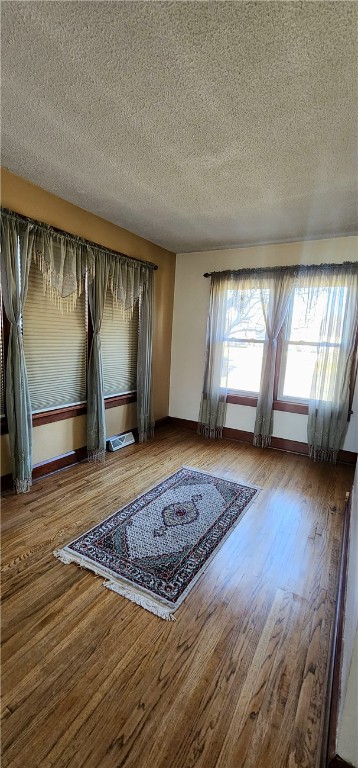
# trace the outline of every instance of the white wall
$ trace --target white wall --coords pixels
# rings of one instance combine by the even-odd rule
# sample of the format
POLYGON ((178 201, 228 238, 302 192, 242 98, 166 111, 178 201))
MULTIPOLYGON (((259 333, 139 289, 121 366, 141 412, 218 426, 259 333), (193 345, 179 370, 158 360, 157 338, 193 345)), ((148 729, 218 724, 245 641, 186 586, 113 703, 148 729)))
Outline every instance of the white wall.
POLYGON ((358 470, 357 468, 352 493, 352 501, 347 571, 347 585, 343 639, 343 648, 341 678, 341 699, 339 706, 337 752, 347 762, 358 768, 358 731, 357 727, 358 721, 358 470))
MULTIPOLYGON (((205 272, 242 268, 301 264, 340 263, 344 261, 358 261, 358 236, 244 248, 177 255, 175 284, 170 397, 169 414, 174 417, 197 421, 204 373, 206 324, 209 302, 210 281, 202 277, 205 272)), ((307 416, 275 411, 273 435, 279 437, 307 443, 307 416)), ((228 405, 226 421, 226 426, 247 431, 253 431, 256 409, 248 406, 228 405)), ((358 387, 356 387, 354 410, 344 445, 345 450, 358 451, 358 387)))
POLYGON ((338 735, 337 754, 350 765, 358 768, 358 733, 357 729, 358 715, 358 631, 355 637, 354 651, 351 662, 350 671, 345 699, 341 717, 338 735))

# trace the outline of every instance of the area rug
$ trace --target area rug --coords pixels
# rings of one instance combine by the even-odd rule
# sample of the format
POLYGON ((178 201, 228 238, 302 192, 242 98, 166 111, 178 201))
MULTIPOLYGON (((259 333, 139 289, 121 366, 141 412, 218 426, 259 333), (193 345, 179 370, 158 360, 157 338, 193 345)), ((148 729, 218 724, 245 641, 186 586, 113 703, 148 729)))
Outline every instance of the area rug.
POLYGON ((232 531, 255 498, 259 490, 256 486, 243 485, 212 474, 188 467, 184 467, 161 482, 61 549, 55 551, 54 555, 64 563, 76 563, 107 579, 104 586, 127 598, 163 619, 174 620, 173 613, 183 601, 224 541, 232 531))

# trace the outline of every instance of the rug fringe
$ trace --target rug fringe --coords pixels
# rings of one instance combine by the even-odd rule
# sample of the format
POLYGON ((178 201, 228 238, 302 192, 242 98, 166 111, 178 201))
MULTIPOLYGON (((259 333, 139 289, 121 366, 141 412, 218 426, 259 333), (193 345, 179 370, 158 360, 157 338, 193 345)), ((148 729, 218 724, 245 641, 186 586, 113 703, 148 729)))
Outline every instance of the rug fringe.
POLYGON ((65 565, 70 564, 74 562, 72 558, 66 554, 63 550, 54 550, 53 553, 54 556, 65 565))
POLYGON ((128 586, 119 584, 116 582, 106 581, 103 582, 103 586, 112 591, 128 599, 155 615, 167 621, 176 621, 175 616, 171 613, 171 609, 164 606, 160 606, 156 604, 149 598, 144 595, 140 594, 128 586))
MULTIPOLYGON (((176 621, 175 617, 172 613, 172 608, 159 605, 153 600, 145 595, 138 592, 129 585, 111 581, 104 581, 103 586, 130 600, 155 615, 167 621, 176 621)), ((65 565, 73 563, 82 568, 89 570, 99 577, 103 577, 104 575, 101 569, 97 569, 92 563, 90 564, 78 555, 67 554, 65 550, 58 549, 53 551, 54 556, 65 565)))

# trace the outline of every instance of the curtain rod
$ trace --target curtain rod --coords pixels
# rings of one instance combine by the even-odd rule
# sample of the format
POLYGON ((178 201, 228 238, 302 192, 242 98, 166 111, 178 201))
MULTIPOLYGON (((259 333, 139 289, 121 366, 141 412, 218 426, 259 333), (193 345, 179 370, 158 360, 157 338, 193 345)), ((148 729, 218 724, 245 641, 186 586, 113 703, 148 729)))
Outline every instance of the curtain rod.
POLYGON ((31 224, 47 232, 52 232, 65 238, 74 241, 79 244, 93 248, 104 253, 124 259, 152 269, 157 270, 158 266, 151 262, 138 259, 106 247, 94 242, 73 234, 61 229, 20 214, 11 210, 1 206, 0 208, 1 214, 18 221, 31 224))
POLYGON ((203 274, 204 279, 214 276, 223 276, 232 277, 244 275, 250 275, 266 273, 277 273, 281 272, 297 274, 301 271, 311 271, 315 270, 322 271, 326 270, 335 271, 340 269, 343 267, 351 267, 355 270, 358 270, 358 262, 351 262, 348 261, 340 263, 326 263, 307 265, 300 264, 300 265, 281 266, 265 267, 249 267, 236 270, 228 270, 208 272, 203 274))

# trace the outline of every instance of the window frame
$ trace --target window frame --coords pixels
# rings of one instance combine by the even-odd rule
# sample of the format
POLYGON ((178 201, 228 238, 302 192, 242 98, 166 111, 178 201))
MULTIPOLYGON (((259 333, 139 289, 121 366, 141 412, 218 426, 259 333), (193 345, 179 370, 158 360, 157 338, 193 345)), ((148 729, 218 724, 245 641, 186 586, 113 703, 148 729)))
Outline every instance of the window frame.
MULTIPOLYGON (((241 404, 256 407, 258 399, 259 392, 247 390, 228 388, 226 402, 236 404, 241 404)), ((265 334, 265 338, 261 339, 238 337, 239 336, 232 337, 225 335, 223 342, 228 344, 233 343, 255 343, 260 344, 264 347, 266 339, 266 331, 265 334)))
MULTIPOLYGON (((277 401, 282 404, 286 403, 295 404, 303 408, 309 409, 310 398, 298 397, 291 395, 284 396, 283 391, 286 371, 289 346, 301 346, 310 347, 325 346, 331 349, 340 347, 340 342, 320 342, 319 339, 308 341, 299 340, 295 341, 291 341, 290 339, 295 298, 295 287, 290 301, 289 311, 285 321, 281 329, 278 340, 279 344, 279 354, 276 360, 275 383, 275 392, 277 401)), ((330 287, 327 283, 327 288, 329 291, 330 287)))
MULTIPOLYGON (((289 322, 291 327, 294 300, 294 292, 293 295, 289 315, 281 330, 277 340, 277 347, 274 386, 273 399, 273 410, 308 415, 310 400, 302 398, 296 398, 292 396, 283 396, 282 389, 285 372, 285 362, 287 358, 286 348, 291 344, 304 344, 308 346, 315 346, 317 342, 290 342, 287 337, 287 326, 289 322)), ((254 394, 248 392, 236 390, 228 390, 227 395, 226 402, 237 405, 242 405, 252 407, 256 407, 258 402, 258 397, 254 394)), ((352 405, 355 388, 354 367, 353 365, 349 386, 350 394, 349 418, 353 414, 352 405)), ((327 346, 332 348, 339 347, 339 342, 327 342, 327 346)), ((358 357, 358 327, 357 325, 356 338, 356 354, 358 357)), ((327 284, 327 288, 331 287, 327 284)))
MULTIPOLYGON (((242 390, 230 388, 228 390, 228 395, 236 396, 237 395, 249 399, 249 400, 258 398, 258 392, 247 390, 242 390)), ((260 340, 251 338, 249 339, 234 337, 236 338, 225 337, 223 343, 231 344, 242 343, 255 343, 260 344, 264 347, 265 340, 260 340)))
MULTIPOLYGON (((284 398, 280 396, 279 389, 280 377, 283 363, 284 349, 284 335, 285 328, 283 327, 280 332, 277 341, 277 348, 273 398, 273 410, 285 412, 297 413, 303 415, 308 415, 309 406, 309 402, 293 398, 284 398)), ((258 393, 253 393, 248 391, 228 389, 227 393, 226 402, 230 404, 257 407, 258 399, 258 393)), ((246 339, 242 341, 254 341, 257 343, 266 343, 258 340, 250 339, 246 339)), ((224 342, 229 342, 225 335, 224 342)), ((290 317, 293 307, 293 300, 292 302, 290 317)))
MULTIPOLYGON (((283 396, 283 388, 286 369, 287 353, 289 345, 317 346, 318 341, 306 342, 300 341, 292 342, 289 340, 288 329, 291 331, 295 292, 293 292, 288 316, 278 336, 274 383, 273 404, 273 410, 285 412, 297 413, 303 415, 308 415, 309 409, 310 399, 287 396, 283 396)), ((228 403, 257 407, 258 397, 252 393, 236 390, 228 390, 226 401, 228 403)), ((353 377, 350 383, 350 416, 353 412, 351 409, 353 399, 354 385, 353 377)), ((338 342, 327 342, 327 346, 331 348, 336 348, 340 346, 338 342)), ((357 348, 358 346, 358 327, 357 329, 357 348)), ((331 287, 327 284, 327 288, 331 287)))
MULTIPOLYGON (((113 400, 113 404, 108 404, 108 408, 115 407, 117 398, 121 398, 121 399, 135 395, 135 401, 136 399, 137 389, 129 390, 121 394, 110 394, 104 395, 104 401, 111 403, 113 400)), ((93 331, 92 321, 89 304, 87 301, 88 326, 91 325, 91 339, 92 341, 93 331)), ((139 325, 139 310, 137 313, 137 357, 138 355, 138 347, 139 325)), ((104 359, 104 342, 103 337, 101 337, 102 349, 102 362, 104 359)), ((90 345, 88 341, 87 352, 88 356, 87 363, 88 368, 89 353, 90 345)), ((86 291, 88 284, 88 275, 86 275, 86 291)), ((107 293, 110 292, 109 284, 107 288, 107 293)), ((102 325, 101 334, 103 329, 103 318, 102 321, 102 325)), ((137 365, 136 367, 136 379, 137 377, 137 365)), ((134 400, 130 400, 129 402, 134 402, 134 400)), ((105 373, 103 377, 105 380, 105 373)))

